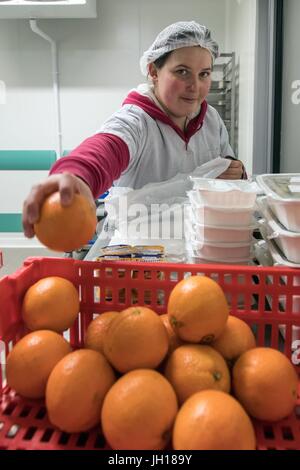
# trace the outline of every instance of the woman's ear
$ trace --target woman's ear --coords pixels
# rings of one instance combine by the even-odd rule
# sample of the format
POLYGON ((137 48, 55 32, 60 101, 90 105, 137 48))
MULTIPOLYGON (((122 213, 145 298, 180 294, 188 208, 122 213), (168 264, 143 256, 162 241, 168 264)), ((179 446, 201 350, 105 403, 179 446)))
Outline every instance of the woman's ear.
POLYGON ((155 63, 150 63, 148 68, 149 74, 149 76, 153 82, 154 84, 157 80, 157 69, 155 65, 153 64, 155 63))

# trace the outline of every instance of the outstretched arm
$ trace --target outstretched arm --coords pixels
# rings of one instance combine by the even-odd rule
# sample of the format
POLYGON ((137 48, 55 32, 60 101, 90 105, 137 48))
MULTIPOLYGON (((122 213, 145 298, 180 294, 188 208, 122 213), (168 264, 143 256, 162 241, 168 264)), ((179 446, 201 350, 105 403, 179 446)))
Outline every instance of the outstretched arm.
POLYGON ((46 197, 59 190, 61 198, 61 203, 66 206, 71 204, 74 193, 81 193, 93 202, 101 194, 112 186, 113 181, 119 177, 124 169, 128 166, 129 158, 129 154, 128 147, 122 139, 114 135, 101 133, 87 139, 67 156, 60 159, 55 163, 50 172, 50 176, 43 182, 33 187, 25 201, 23 207, 23 222, 24 234, 31 239, 34 235, 34 223, 38 221, 41 207, 46 197))

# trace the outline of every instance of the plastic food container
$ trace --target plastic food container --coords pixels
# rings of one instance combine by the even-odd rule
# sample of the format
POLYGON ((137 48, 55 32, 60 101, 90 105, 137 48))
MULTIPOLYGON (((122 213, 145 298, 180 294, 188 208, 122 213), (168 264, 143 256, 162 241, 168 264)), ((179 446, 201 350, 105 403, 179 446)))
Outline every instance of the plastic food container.
MULTIPOLYGON (((287 262, 278 252, 274 242, 272 241, 261 240, 256 243, 254 249, 256 258, 262 266, 286 266, 295 267, 292 263, 287 262)), ((279 295, 278 300, 280 307, 284 311, 288 310, 292 314, 300 315, 300 295, 295 295, 291 297, 287 297, 286 295, 279 295)), ((292 325, 291 342, 300 340, 300 327, 298 326, 292 325)), ((279 325, 279 330, 283 336, 286 337, 286 325, 279 325)), ((300 273, 299 276, 295 276, 293 280, 294 286, 300 286, 300 273)), ((280 285, 286 285, 287 281, 284 275, 280 279, 280 285)), ((273 281, 270 277, 267 282, 271 282, 273 281)))
POLYGON ((251 182, 247 180, 233 180, 235 181, 190 177, 195 191, 195 196, 198 204, 203 205, 207 205, 213 207, 242 208, 253 208, 255 204, 256 196, 258 189, 256 182, 251 182))
MULTIPOLYGON (((215 264, 216 260, 214 259, 210 259, 201 257, 196 255, 193 250, 188 248, 187 251, 187 260, 189 263, 198 264, 215 264)), ((229 265, 244 265, 242 266, 249 265, 253 265, 253 262, 252 258, 241 258, 243 259, 237 258, 233 258, 235 259, 221 259, 217 260, 217 262, 222 264, 229 265)))
POLYGON ((253 231, 256 227, 256 225, 251 225, 248 227, 226 227, 211 226, 198 223, 190 219, 185 219, 185 232, 190 238, 192 237, 206 242, 223 243, 223 242, 230 243, 250 243, 252 239, 253 231))
MULTIPOLYGON (((299 269, 299 274, 295 276, 293 281, 295 286, 300 286, 300 263, 294 263, 289 261, 280 250, 274 241, 268 237, 268 233, 264 219, 258 222, 261 224, 260 230, 263 237, 265 245, 261 244, 254 248, 255 254, 260 255, 262 248, 268 253, 269 257, 267 257, 266 253, 264 257, 258 257, 258 259, 262 265, 266 265, 280 266, 292 268, 299 269), (265 263, 264 260, 270 260, 270 256, 272 261, 272 262, 265 263)), ((296 296, 293 296, 291 305, 290 307, 293 312, 300 313, 300 295, 296 296)), ((280 299, 285 306, 286 301, 286 297, 282 296, 280 299)), ((285 283, 284 278, 281 282, 285 283)))
POLYGON ((197 239, 192 239, 187 242, 187 246, 191 245, 190 246, 193 251, 195 255, 203 259, 212 260, 217 261, 221 259, 224 260, 232 260, 234 263, 234 259, 249 259, 252 255, 252 243, 212 243, 201 241, 197 239))
POLYGON ((248 227, 253 224, 253 208, 246 208, 242 209, 238 208, 218 207, 218 208, 198 204, 192 191, 187 193, 190 201, 194 219, 200 224, 222 227, 248 227))
POLYGON ((272 221, 267 221, 269 235, 268 236, 269 239, 273 239, 288 260, 294 263, 300 263, 300 233, 292 232, 288 231, 278 224, 275 220, 270 220, 272 221))
POLYGON ((288 230, 296 232, 300 232, 300 174, 266 174, 257 176, 257 181, 258 183, 267 195, 267 201, 268 205, 281 224, 288 230))
POLYGON ((267 238, 275 241, 276 245, 280 248, 287 260, 296 263, 300 263, 300 231, 299 233, 286 230, 273 216, 269 210, 266 204, 266 199, 262 198, 258 203, 258 207, 260 208, 262 213, 264 217, 264 223, 266 230, 267 234, 267 238))
MULTIPOLYGON (((295 263, 290 261, 285 257, 283 253, 277 245, 274 240, 270 239, 267 228, 265 219, 261 219, 259 222, 260 227, 260 231, 264 239, 267 244, 268 249, 271 255, 273 260, 273 264, 277 266, 287 266, 287 267, 299 269, 300 267, 300 263, 295 263)), ((300 284, 300 270, 299 272, 299 286, 300 284)))

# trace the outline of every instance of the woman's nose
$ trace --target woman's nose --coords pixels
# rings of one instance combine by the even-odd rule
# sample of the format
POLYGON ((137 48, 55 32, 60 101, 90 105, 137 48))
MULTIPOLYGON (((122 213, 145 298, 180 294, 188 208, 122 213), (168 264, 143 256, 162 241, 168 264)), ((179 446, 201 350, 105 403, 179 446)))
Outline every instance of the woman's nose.
POLYGON ((198 80, 196 76, 194 77, 190 77, 190 79, 188 83, 188 88, 192 91, 196 91, 197 89, 198 84, 198 80))

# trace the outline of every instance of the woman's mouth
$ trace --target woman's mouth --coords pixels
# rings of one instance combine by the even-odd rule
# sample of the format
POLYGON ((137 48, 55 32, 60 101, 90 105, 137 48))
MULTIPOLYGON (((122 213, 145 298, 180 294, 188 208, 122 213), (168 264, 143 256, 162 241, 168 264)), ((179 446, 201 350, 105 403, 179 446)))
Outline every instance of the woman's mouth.
POLYGON ((197 102, 197 99, 195 98, 190 98, 182 97, 182 100, 186 102, 187 103, 193 104, 197 102))

